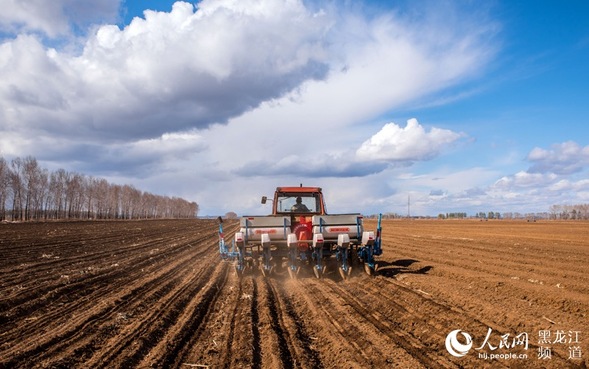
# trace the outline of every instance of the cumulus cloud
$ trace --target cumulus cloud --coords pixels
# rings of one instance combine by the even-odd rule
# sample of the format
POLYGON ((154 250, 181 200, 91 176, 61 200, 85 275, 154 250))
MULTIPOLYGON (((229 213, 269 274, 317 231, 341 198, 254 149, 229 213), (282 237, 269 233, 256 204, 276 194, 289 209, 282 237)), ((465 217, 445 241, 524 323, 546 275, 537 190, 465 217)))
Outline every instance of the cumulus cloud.
POLYGON ((322 15, 309 12, 299 1, 270 0, 263 2, 202 1, 196 10, 190 3, 177 2, 170 13, 145 10, 145 18, 136 18, 122 30, 113 25, 101 26, 87 41, 81 55, 72 55, 52 49, 46 49, 34 36, 20 36, 4 43, 0 49, 1 104, 12 111, 4 116, 6 121, 40 130, 85 137, 100 137, 106 139, 120 139, 156 137, 167 132, 206 127, 214 123, 222 123, 255 107, 264 101, 281 96, 308 79, 325 77, 326 70, 323 34, 330 25, 322 15))
MULTIPOLYGON (((120 178, 127 178, 142 179, 159 176, 166 173, 190 172, 187 168, 192 168, 191 161, 195 153, 202 149, 197 144, 189 149, 171 151, 167 150, 146 150, 142 148, 142 142, 137 143, 102 147, 96 145, 85 145, 77 150, 76 154, 86 155, 85 158, 77 157, 85 161, 74 161, 67 166, 77 171, 86 173, 90 172, 100 176, 116 176, 120 178)), ((172 181, 176 180, 173 174, 170 179, 172 181)), ((77 145, 72 145, 73 150, 77 145)))
POLYGON ((152 171, 163 172, 185 166, 195 155, 207 149, 208 145, 203 139, 201 135, 195 132, 180 132, 176 133, 167 133, 157 138, 112 144, 95 151, 92 161, 93 165, 92 171, 120 174, 130 170, 135 177, 148 177, 153 175, 152 171), (116 172, 111 168, 117 168, 116 172))
POLYGON ((401 127, 394 123, 388 123, 378 132, 369 139, 364 142, 356 152, 357 157, 362 160, 381 160, 393 162, 429 160, 437 156, 444 149, 465 135, 453 131, 434 127, 429 131, 425 130, 416 119, 410 119, 404 128, 401 127))
POLYGON ((509 176, 505 176, 501 178, 495 182, 494 187, 499 188, 507 189, 512 188, 539 188, 544 187, 553 183, 557 180, 558 176, 552 173, 532 173, 525 171, 520 171, 513 175, 509 176))
POLYGON ((232 172, 243 177, 287 175, 302 178, 322 178, 335 177, 339 178, 362 177, 381 172, 387 168, 387 164, 380 162, 368 162, 360 163, 354 160, 352 156, 315 156, 311 154, 302 156, 292 155, 275 161, 265 160, 253 161, 245 164, 232 172))
MULTIPOLYGON (((113 140, 152 138, 168 132, 207 127, 215 123, 223 123, 300 87, 301 105, 292 107, 294 111, 312 112, 311 125, 330 119, 346 118, 339 124, 349 124, 439 90, 470 76, 487 61, 491 50, 482 30, 472 31, 466 36, 446 25, 433 22, 426 27, 411 24, 390 13, 371 19, 360 13, 328 5, 323 9, 312 10, 301 1, 228 1, 201 1, 196 7, 186 2, 175 2, 171 12, 145 11, 143 19, 138 17, 123 29, 113 25, 103 25, 88 37, 80 54, 74 54, 45 47, 38 37, 21 35, 2 44, 0 50, 0 103, 3 121, 24 131, 28 129, 90 140, 113 140), (321 80, 329 83, 303 84, 311 80, 321 80)), ((62 0, 58 4, 66 8, 71 4, 62 0)), ((35 3, 40 14, 45 7, 35 3)))
POLYGON ((0 29, 10 33, 33 32, 41 33, 51 38, 68 35, 73 28, 82 29, 91 24, 117 20, 120 0, 53 0, 49 1, 41 0, 0 0, 0 29))
POLYGON ((528 189, 536 191, 548 191, 561 192, 582 190, 589 181, 584 179, 580 180, 575 180, 574 175, 583 171, 589 163, 589 146, 583 147, 572 141, 561 143, 553 144, 549 150, 537 147, 532 150, 527 156, 527 160, 534 164, 527 170, 518 172, 512 175, 504 176, 497 180, 490 188, 497 191, 516 190, 523 190, 528 189))
POLYGON ((528 170, 532 173, 543 173, 570 174, 579 172, 589 166, 589 146, 582 147, 577 143, 573 141, 567 141, 567 142, 555 144, 548 150, 536 147, 528 154, 527 159, 533 164, 528 170))
POLYGON ((193 130, 184 132, 166 133, 159 137, 134 141, 124 141, 106 144, 68 140, 47 135, 37 135, 24 138, 12 134, 0 137, 0 156, 19 157, 23 151, 47 164, 52 167, 66 168, 87 174, 142 178, 149 177, 180 168, 188 171, 196 169, 190 161, 207 149, 209 145, 201 135, 193 130))
MULTIPOLYGON (((528 161, 534 163, 529 170, 521 170, 513 174, 502 176, 491 184, 486 186, 477 186, 460 192, 452 193, 447 197, 452 201, 443 205, 448 206, 466 206, 476 211, 489 209, 477 209, 477 206, 484 204, 488 207, 492 206, 495 211, 546 211, 552 204, 567 203, 582 203, 586 200, 589 189, 589 182, 584 174, 586 166, 585 149, 573 141, 553 144, 550 149, 534 148, 527 156, 528 161)), ((469 178, 476 178, 480 176, 469 176, 469 178)))
MULTIPOLYGON (((427 131, 414 118, 407 122, 407 127, 402 128, 393 123, 388 123, 378 132, 365 142, 356 150, 345 150, 335 153, 325 153, 318 155, 317 148, 303 144, 298 154, 290 154, 283 157, 250 161, 236 169, 232 172, 244 177, 282 175, 289 175, 303 177, 363 177, 382 172, 394 164, 404 166, 408 166, 418 161, 430 160, 437 156, 452 143, 465 135, 434 127, 427 131)), ((306 140, 293 139, 289 136, 289 141, 300 144, 306 140)))

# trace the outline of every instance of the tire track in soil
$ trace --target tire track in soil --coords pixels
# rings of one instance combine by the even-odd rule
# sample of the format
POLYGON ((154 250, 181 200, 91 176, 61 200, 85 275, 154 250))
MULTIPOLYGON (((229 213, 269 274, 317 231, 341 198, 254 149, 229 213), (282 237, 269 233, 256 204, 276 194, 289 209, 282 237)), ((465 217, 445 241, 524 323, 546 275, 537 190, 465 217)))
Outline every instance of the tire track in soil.
MULTIPOLYGON (((157 310, 149 312, 147 316, 142 317, 140 325, 134 328, 125 335, 117 335, 115 345, 108 351, 112 354, 104 358, 100 358, 96 367, 102 367, 106 368, 114 366, 127 368, 136 367, 164 337, 166 333, 180 318, 182 313, 192 300, 198 296, 209 281, 209 277, 216 271, 216 264, 207 262, 208 267, 200 270, 187 281, 179 283, 179 287, 171 293, 157 300, 157 310)), ((215 287, 212 283, 202 295, 209 298, 211 290, 215 287)), ((175 351, 178 347, 169 347, 175 351)), ((195 261, 191 259, 188 263, 195 261)))
POLYGON ((331 369, 345 366, 351 368, 363 368, 374 367, 368 353, 356 342, 357 335, 361 332, 346 313, 342 314, 336 318, 338 311, 328 297, 313 287, 314 279, 298 280, 289 281, 294 285, 291 292, 291 299, 300 301, 298 309, 303 311, 299 314, 307 326, 315 327, 314 337, 323 362, 328 362, 331 369))
POLYGON ((296 339, 295 342, 302 346, 303 353, 302 357, 299 361, 303 363, 309 363, 309 367, 313 369, 322 369, 323 365, 321 361, 319 353, 312 346, 313 341, 309 335, 303 319, 296 311, 292 301, 287 296, 284 289, 284 285, 278 283, 278 288, 280 292, 280 297, 285 307, 285 311, 291 321, 295 327, 295 335, 296 339))
MULTIPOLYGON (((206 322, 201 339, 194 343, 195 350, 187 357, 186 362, 208 365, 212 368, 233 368, 237 367, 262 368, 262 354, 260 334, 260 317, 258 309, 259 298, 258 287, 250 277, 238 276, 237 272, 230 273, 230 280, 226 286, 220 305, 214 315, 206 322)), ((228 265, 230 270, 234 270, 234 266, 224 261, 228 265)))
POLYGON ((243 303, 242 303, 244 292, 244 286, 243 279, 238 277, 237 276, 238 283, 238 287, 236 295, 237 298, 234 305, 231 315, 229 326, 229 330, 225 347, 221 359, 221 363, 220 367, 226 368, 230 368, 232 363, 233 355, 232 347, 236 336, 236 332, 238 319, 239 314, 243 311, 243 303))
MULTIPOLYGON (((197 363, 201 365, 207 365, 212 368, 226 368, 245 367, 257 369, 263 368, 260 327, 259 296, 258 286, 250 276, 238 276, 236 272, 230 273, 229 281, 225 287, 224 295, 219 303, 218 311, 205 322, 204 331, 201 338, 192 345, 196 348, 185 358, 186 365, 192 365, 189 363, 197 363), (227 306, 230 310, 230 314, 225 314, 227 310, 223 308, 227 306), (217 338, 221 344, 213 342, 217 338), (205 333, 209 334, 208 338, 205 333)), ((234 270, 233 265, 223 261, 230 265, 229 270, 234 270)))
MULTIPOLYGON (((227 283, 229 271, 228 265, 223 263, 215 269, 221 269, 213 283, 205 282, 210 284, 209 288, 200 296, 196 296, 191 303, 186 306, 185 310, 192 311, 187 320, 180 320, 179 325, 178 333, 169 340, 165 350, 165 355, 155 365, 151 363, 151 367, 167 368, 176 367, 180 367, 195 344, 200 338, 203 332, 205 326, 222 291, 225 287, 227 283)), ((200 285, 192 287, 199 290, 205 287, 200 285)))
POLYGON ((257 284, 253 278, 252 281, 253 289, 251 310, 252 322, 252 332, 253 360, 253 369, 260 369, 262 361, 262 349, 260 343, 261 342, 260 335, 259 327, 260 321, 258 307, 258 289, 257 284))
POLYGON ((254 348, 254 359, 255 367, 262 368, 269 367, 292 368, 323 368, 318 352, 312 348, 312 340, 308 334, 307 329, 302 319, 295 310, 294 305, 285 292, 282 278, 270 278, 262 276, 252 276, 247 278, 252 281, 254 294, 252 301, 252 332, 254 348))
MULTIPOLYGON (((148 311, 147 316, 141 316, 142 324, 137 328, 130 332, 125 333, 119 332, 116 336, 116 341, 109 350, 106 357, 102 357, 92 358, 91 363, 95 361, 103 363, 108 367, 108 363, 113 363, 121 359, 116 359, 129 354, 125 350, 132 346, 138 339, 144 335, 151 334, 150 330, 157 326, 159 320, 165 314, 165 310, 159 313, 149 313, 150 305, 157 305, 162 303, 165 299, 172 303, 182 291, 181 282, 182 276, 179 276, 159 289, 147 296, 137 295, 138 299, 133 301, 133 304, 128 307, 132 310, 133 306, 141 307, 148 311), (179 289, 179 291, 171 292, 175 289, 179 289)), ((163 276, 154 281, 160 283, 167 277, 163 276)), ((87 347, 86 351, 93 351, 91 347, 87 347)), ((105 367, 101 364, 96 364, 96 367, 105 367)), ((115 338, 112 335, 109 339, 115 338)), ((189 259, 188 263, 192 262, 189 259)), ((118 307, 117 310, 122 310, 118 307)))
POLYGON ((283 328, 284 324, 283 319, 282 321, 283 313, 281 307, 276 296, 276 292, 269 282, 267 278, 264 278, 265 293, 267 297, 267 305, 270 318, 270 323, 272 330, 276 337, 277 341, 279 356, 283 368, 294 368, 294 360, 291 351, 294 351, 287 330, 283 328))

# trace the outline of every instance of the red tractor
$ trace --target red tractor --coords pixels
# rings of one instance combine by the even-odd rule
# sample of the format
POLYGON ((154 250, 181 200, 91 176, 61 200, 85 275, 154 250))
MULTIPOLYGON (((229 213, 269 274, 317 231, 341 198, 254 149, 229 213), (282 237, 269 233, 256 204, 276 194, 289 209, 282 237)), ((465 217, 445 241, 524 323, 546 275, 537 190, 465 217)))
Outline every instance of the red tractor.
MULTIPOLYGON (((345 279, 350 273, 352 269, 351 261, 363 262, 367 273, 374 273, 376 266, 374 256, 381 255, 381 222, 380 215, 376 232, 364 231, 362 215, 358 213, 342 214, 327 214, 322 189, 318 187, 301 187, 277 187, 272 202, 272 215, 264 216, 243 216, 240 221, 240 230, 235 234, 233 246, 235 252, 229 253, 225 247, 221 247, 221 252, 230 254, 237 260, 236 267, 238 273, 242 273, 249 266, 259 265, 264 276, 272 273, 275 264, 282 258, 288 258, 288 274, 295 278, 303 264, 311 265, 315 274, 319 279, 326 271, 326 259, 335 256, 340 274, 345 279)), ((262 196, 262 204, 267 203, 268 197, 262 196)))

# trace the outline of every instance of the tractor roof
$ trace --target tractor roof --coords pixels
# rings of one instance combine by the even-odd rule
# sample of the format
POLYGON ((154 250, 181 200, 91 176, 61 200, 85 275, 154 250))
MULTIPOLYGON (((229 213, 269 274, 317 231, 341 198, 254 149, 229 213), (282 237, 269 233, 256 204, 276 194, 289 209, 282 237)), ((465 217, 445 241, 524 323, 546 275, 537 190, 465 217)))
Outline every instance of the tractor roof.
POLYGON ((277 187, 276 191, 279 192, 291 192, 306 193, 310 193, 321 192, 322 189, 319 187, 277 187))

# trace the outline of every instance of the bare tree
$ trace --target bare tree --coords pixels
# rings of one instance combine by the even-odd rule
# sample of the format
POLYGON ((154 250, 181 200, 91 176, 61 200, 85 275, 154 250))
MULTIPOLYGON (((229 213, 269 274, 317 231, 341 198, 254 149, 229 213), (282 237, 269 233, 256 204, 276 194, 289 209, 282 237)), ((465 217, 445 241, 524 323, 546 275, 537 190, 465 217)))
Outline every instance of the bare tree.
POLYGON ((107 219, 109 215, 108 200, 109 190, 109 186, 108 182, 104 179, 96 179, 94 183, 94 187, 96 198, 96 217, 99 219, 107 219))
POLYGON ((12 160, 11 163, 12 170, 10 174, 10 186, 12 190, 12 218, 16 220, 20 220, 24 219, 24 186, 23 182, 24 174, 24 163, 21 158, 17 157, 12 160))
POLYGON ((4 158, 0 157, 0 221, 7 219, 6 208, 6 203, 8 199, 8 192, 10 181, 10 169, 7 162, 4 158))
POLYGON ((45 219, 47 210, 45 206, 48 195, 49 181, 49 175, 47 170, 43 168, 38 168, 34 175, 34 181, 35 185, 32 196, 33 219, 45 219))
POLYGON ((68 205, 66 193, 67 184, 71 175, 63 169, 59 169, 50 175, 50 193, 52 194, 53 202, 53 213, 55 219, 64 219, 67 214, 67 209, 68 205))
POLYGON ((39 219, 43 217, 45 198, 47 196, 48 184, 48 174, 47 170, 40 167, 36 159, 30 156, 23 159, 23 166, 22 179, 24 194, 25 209, 24 216, 24 220, 39 219))

